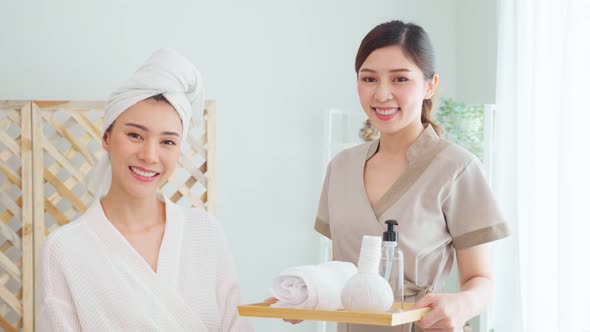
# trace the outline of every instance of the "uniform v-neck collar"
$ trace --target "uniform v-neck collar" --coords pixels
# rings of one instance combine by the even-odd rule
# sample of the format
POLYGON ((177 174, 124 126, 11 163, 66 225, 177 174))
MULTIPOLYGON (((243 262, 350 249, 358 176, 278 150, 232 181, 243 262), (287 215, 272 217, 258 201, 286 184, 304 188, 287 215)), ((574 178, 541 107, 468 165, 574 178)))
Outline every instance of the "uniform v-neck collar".
MULTIPOLYGON (((416 139, 410 145, 406 154, 406 157, 410 165, 414 163, 420 156, 421 154, 425 153, 437 143, 441 139, 429 123, 416 139)), ((380 144, 380 140, 378 139, 370 143, 369 149, 366 155, 365 161, 367 161, 377 153, 379 149, 380 144)))
MULTIPOLYGON (((441 151, 448 145, 447 141, 440 138, 429 123, 423 131, 409 147, 406 156, 408 162, 408 166, 405 172, 391 186, 372 208, 378 221, 384 213, 402 197, 420 177, 437 155, 441 151)), ((363 165, 363 171, 367 161, 379 151, 380 140, 374 140, 369 146, 363 165)), ((364 171, 360 173, 364 179, 364 171)))

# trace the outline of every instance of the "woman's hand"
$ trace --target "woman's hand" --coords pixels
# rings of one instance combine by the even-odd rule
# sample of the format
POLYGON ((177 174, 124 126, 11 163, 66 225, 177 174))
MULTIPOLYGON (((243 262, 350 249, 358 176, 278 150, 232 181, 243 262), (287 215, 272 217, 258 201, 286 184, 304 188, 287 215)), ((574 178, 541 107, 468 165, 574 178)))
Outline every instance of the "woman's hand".
POLYGON ((432 307, 416 325, 427 331, 447 332, 452 331, 461 331, 466 321, 484 311, 491 301, 493 290, 492 274, 489 259, 489 244, 483 244, 468 248, 456 250, 459 279, 461 291, 457 293, 430 293, 417 302, 415 308, 432 307))
MULTIPOLYGON (((278 299, 273 297, 271 297, 264 300, 265 303, 274 303, 278 301, 278 299)), ((284 322, 287 322, 293 324, 293 325, 298 324, 302 322, 302 320, 291 320, 283 319, 284 322)))
POLYGON ((416 303, 415 308, 431 307, 432 309, 426 313, 422 319, 415 324, 426 331, 449 332, 461 331, 466 322, 470 317, 471 311, 463 305, 465 302, 461 293, 448 294, 446 293, 429 293, 416 303))

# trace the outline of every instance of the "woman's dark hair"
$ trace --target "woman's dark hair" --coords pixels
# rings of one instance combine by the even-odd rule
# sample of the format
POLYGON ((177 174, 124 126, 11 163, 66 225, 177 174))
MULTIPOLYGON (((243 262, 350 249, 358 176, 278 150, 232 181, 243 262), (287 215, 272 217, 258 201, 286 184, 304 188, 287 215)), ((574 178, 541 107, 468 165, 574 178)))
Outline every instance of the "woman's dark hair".
MULTIPOLYGON (((400 46, 405 55, 411 59, 421 70, 424 74, 425 79, 430 80, 434 77, 435 71, 435 58, 434 49, 429 37, 423 28, 414 24, 395 20, 378 25, 365 36, 360 45, 356 56, 355 65, 355 70, 358 76, 360 68, 369 55, 377 49, 390 46, 400 46)), ((430 124, 436 132, 440 134, 442 130, 431 118, 433 103, 431 99, 425 99, 422 104, 421 121, 424 124, 430 124)))
POLYGON ((163 94, 158 94, 145 99, 151 99, 157 101, 163 101, 169 104, 170 104, 168 100, 165 98, 163 94))

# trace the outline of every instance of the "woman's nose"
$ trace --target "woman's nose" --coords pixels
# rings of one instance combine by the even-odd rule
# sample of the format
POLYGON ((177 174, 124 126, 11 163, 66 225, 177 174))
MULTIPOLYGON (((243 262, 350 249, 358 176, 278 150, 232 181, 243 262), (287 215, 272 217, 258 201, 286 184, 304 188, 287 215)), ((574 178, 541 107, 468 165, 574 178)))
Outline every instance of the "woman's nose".
POLYGON ((150 142, 144 142, 144 143, 140 151, 139 158, 147 163, 153 163, 157 162, 157 144, 150 142))
POLYGON ((393 94, 390 87, 387 83, 388 82, 380 82, 377 87, 375 93, 375 100, 379 102, 385 102, 393 98, 393 94))

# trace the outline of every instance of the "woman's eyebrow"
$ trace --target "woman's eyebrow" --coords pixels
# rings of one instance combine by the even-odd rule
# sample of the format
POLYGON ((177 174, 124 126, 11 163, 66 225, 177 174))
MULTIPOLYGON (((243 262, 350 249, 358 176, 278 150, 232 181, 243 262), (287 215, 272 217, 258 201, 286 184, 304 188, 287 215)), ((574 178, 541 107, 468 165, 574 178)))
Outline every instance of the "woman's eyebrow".
MULTIPOLYGON (((400 69, 395 69, 389 70, 389 73, 404 72, 409 72, 412 70, 405 68, 398 68, 400 69)), ((376 73, 378 72, 372 69, 365 68, 360 70, 362 72, 376 73)))
MULTIPOLYGON (((129 126, 137 128, 142 130, 146 132, 147 132, 151 131, 146 127, 142 125, 134 123, 125 123, 126 126, 129 126)), ((162 134, 160 135, 171 136, 175 136, 180 137, 180 136, 177 132, 171 131, 165 131, 160 133, 162 134)))

